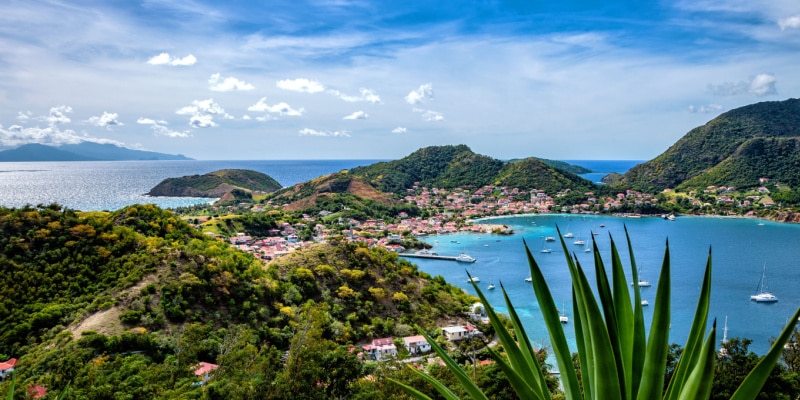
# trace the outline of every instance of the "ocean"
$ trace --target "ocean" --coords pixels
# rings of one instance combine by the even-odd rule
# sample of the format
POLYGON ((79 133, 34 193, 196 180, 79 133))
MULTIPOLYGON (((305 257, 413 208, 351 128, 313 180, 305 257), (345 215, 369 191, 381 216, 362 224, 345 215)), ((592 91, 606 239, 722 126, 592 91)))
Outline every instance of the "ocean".
MULTIPOLYGON (((642 268, 641 275, 653 283, 652 287, 643 289, 643 298, 653 304, 666 241, 669 240, 673 280, 671 341, 683 345, 693 316, 708 251, 712 249, 714 270, 710 319, 717 318, 720 339, 723 322, 728 319, 729 336, 753 339, 751 350, 763 355, 769 347, 769 339, 776 336, 800 302, 800 267, 800 225, 765 222, 742 218, 678 217, 674 222, 658 218, 633 219, 604 216, 536 215, 492 219, 493 223, 507 224, 516 232, 511 236, 460 234, 425 238, 441 254, 468 253, 479 260, 473 264, 415 259, 421 270, 442 277, 468 291, 473 289, 466 282, 466 270, 479 277, 483 289, 490 281, 498 287, 488 295, 496 309, 504 310, 499 283, 504 285, 523 319, 531 341, 547 345, 547 337, 530 284, 523 281, 529 274, 522 243, 524 238, 544 270, 559 307, 564 307, 572 319, 571 295, 564 253, 552 242, 553 254, 540 253, 545 236, 556 236, 555 226, 587 241, 592 239, 591 231, 598 231, 596 239, 604 257, 609 258, 609 234, 619 244, 624 245, 623 225, 627 225, 631 234, 638 263, 642 268), (750 302, 749 297, 754 292, 765 266, 769 288, 779 297, 779 302, 771 304, 750 302)), ((374 163, 382 160, 305 160, 301 161, 168 161, 0 163, 0 206, 11 207, 56 203, 78 210, 115 210, 135 203, 153 203, 165 208, 208 202, 212 199, 149 197, 144 194, 165 178, 206 173, 225 168, 251 169, 265 173, 287 186, 341 170, 374 163)), ((624 172, 640 161, 579 161, 571 162, 592 169, 599 177, 583 176, 596 181, 609 172, 624 172)), ((593 278, 589 254, 568 241, 568 245, 593 278)), ((568 338, 574 342, 571 324, 567 324, 568 338)), ((649 308, 645 307, 645 316, 649 323, 649 308)))

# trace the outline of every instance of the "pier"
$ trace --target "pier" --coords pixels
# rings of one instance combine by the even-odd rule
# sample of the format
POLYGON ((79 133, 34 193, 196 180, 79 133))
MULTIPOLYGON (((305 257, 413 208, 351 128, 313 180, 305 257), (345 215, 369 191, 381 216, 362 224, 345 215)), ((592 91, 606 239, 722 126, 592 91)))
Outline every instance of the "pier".
POLYGON ((444 260, 462 262, 471 263, 476 261, 476 259, 464 254, 457 256, 447 256, 435 254, 427 253, 401 253, 398 255, 402 257, 413 258, 422 258, 429 259, 444 260))

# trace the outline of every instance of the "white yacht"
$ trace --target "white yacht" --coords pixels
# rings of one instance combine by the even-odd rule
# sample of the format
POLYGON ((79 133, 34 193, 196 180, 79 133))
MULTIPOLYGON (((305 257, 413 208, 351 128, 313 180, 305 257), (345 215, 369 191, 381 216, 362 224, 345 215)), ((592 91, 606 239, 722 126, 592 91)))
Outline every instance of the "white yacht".
POLYGON ((460 255, 455 258, 455 260, 459 262, 472 263, 476 262, 475 258, 470 256, 465 253, 461 253, 460 255))

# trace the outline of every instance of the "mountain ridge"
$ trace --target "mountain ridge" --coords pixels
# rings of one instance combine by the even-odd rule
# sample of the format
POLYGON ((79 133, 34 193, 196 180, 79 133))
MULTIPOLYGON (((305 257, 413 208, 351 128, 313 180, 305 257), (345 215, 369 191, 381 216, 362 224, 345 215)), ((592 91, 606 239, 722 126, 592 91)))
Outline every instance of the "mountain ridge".
POLYGON ((136 150, 123 147, 112 144, 104 144, 89 142, 82 142, 77 144, 67 144, 59 146, 52 146, 34 143, 25 144, 13 149, 0 151, 0 162, 28 162, 51 161, 123 161, 146 160, 193 160, 181 154, 174 155, 150 151, 136 150))

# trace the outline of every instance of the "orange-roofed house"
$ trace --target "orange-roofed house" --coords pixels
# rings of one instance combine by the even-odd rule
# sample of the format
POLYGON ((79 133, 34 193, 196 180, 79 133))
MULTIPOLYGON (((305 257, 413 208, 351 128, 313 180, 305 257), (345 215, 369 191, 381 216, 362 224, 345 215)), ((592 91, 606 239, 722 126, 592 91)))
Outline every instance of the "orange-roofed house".
POLYGON ((199 362, 195 368, 194 373, 197 377, 202 377, 202 383, 205 383, 209 378, 210 372, 217 369, 218 365, 205 362, 199 362))
POLYGON ((17 358, 12 358, 4 362, 0 363, 0 378, 4 379, 12 373, 17 362, 17 358))
POLYGON ((44 387, 40 385, 34 385, 29 388, 27 392, 29 397, 34 399, 38 399, 44 397, 47 393, 47 389, 44 387))

